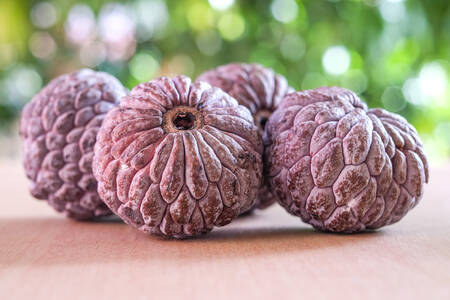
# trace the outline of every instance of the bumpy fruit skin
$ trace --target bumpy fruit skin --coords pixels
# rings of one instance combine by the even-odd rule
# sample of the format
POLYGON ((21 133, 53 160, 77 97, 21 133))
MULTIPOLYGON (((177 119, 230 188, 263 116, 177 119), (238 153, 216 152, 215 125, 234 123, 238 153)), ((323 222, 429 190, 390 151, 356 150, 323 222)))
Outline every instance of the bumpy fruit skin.
POLYGON ((105 73, 84 69, 76 72, 58 77, 53 80, 36 95, 23 109, 20 124, 20 134, 23 138, 24 150, 24 167, 26 174, 30 181, 30 192, 36 198, 46 200, 56 210, 71 218, 78 219, 89 219, 111 214, 110 210, 104 204, 97 193, 97 182, 92 173, 93 148, 96 141, 96 136, 106 112, 117 105, 121 97, 125 96, 127 92, 117 79, 105 73))
POLYGON ((279 195, 281 205, 290 213, 300 217, 304 221, 321 230, 348 233, 377 228, 397 222, 421 200, 423 193, 424 185, 428 180, 428 170, 427 161, 422 149, 422 145, 415 129, 401 116, 379 109, 368 110, 365 104, 351 91, 341 88, 331 87, 293 93, 287 96, 279 107, 271 116, 266 127, 264 142, 266 146, 267 174, 273 192, 279 195))
POLYGON ((179 76, 171 78, 163 77, 136 86, 127 97, 123 98, 119 107, 112 110, 106 117, 98 136, 98 141, 95 147, 94 173, 99 182, 99 194, 112 211, 119 215, 125 222, 147 233, 179 238, 193 236, 210 231, 213 227, 226 225, 241 213, 253 207, 262 176, 262 143, 250 112, 226 93, 203 82, 192 83, 188 77, 179 76))
MULTIPOLYGON (((257 126, 262 137, 265 124, 272 112, 276 109, 283 98, 289 93, 294 91, 288 84, 286 79, 281 75, 277 74, 272 70, 257 64, 232 63, 207 71, 199 76, 198 80, 207 82, 213 86, 220 88, 232 96, 242 105, 248 108, 251 112, 254 118, 255 125, 257 126)), ((271 193, 266 184, 263 184, 258 193, 257 207, 261 209, 266 208, 276 202, 276 197, 271 193)))

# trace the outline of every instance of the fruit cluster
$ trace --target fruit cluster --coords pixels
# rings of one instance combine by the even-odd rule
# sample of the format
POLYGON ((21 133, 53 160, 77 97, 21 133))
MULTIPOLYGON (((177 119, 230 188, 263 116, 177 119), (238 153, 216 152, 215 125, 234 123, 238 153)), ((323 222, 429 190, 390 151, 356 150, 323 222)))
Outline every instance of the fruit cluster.
POLYGON ((377 228, 397 222, 422 199, 424 185, 428 180, 428 166, 417 132, 404 118, 381 109, 369 109, 352 91, 335 87, 324 87, 313 90, 295 92, 287 83, 286 79, 267 68, 254 64, 229 64, 203 73, 194 83, 187 76, 161 77, 138 85, 129 92, 113 77, 103 73, 83 70, 54 79, 25 107, 21 117, 20 132, 24 140, 24 164, 32 195, 45 200, 57 210, 75 219, 89 219, 115 213, 127 223, 147 233, 177 238, 184 238, 208 232, 215 226, 224 226, 241 214, 256 208, 265 208, 277 202, 289 212, 320 230, 348 233, 377 228))

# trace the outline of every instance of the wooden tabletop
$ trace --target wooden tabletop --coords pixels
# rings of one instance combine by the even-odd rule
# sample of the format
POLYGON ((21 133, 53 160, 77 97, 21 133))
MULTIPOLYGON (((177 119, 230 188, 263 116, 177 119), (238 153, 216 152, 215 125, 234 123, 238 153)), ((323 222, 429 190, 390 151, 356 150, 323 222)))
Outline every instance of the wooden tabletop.
POLYGON ((399 223, 375 232, 351 235, 326 234, 315 231, 277 206, 236 220, 231 225, 215 230, 204 238, 176 241, 147 236, 114 219, 101 222, 79 222, 68 220, 57 214, 43 202, 32 199, 27 192, 27 183, 19 163, 14 161, 0 161, 0 191, 1 195, 0 218, 0 299, 200 299, 427 299, 450 299, 450 164, 431 169, 431 183, 426 188, 423 201, 399 223))

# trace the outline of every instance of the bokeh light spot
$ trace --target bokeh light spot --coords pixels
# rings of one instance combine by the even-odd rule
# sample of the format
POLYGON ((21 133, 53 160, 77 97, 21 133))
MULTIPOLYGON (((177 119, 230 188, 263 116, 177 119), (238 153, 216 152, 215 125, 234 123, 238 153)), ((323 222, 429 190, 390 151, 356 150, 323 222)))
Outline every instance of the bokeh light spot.
POLYGON ((123 42, 128 40, 133 39, 134 34, 135 30, 135 25, 131 11, 127 7, 123 5, 117 4, 109 4, 104 6, 100 12, 98 21, 99 27, 99 32, 100 36, 104 41, 109 42, 123 42))
POLYGON ((293 0, 274 0, 271 5, 271 11, 274 18, 278 21, 284 23, 288 23, 294 20, 296 17, 298 13, 298 7, 297 3, 293 0))
POLYGON ((220 18, 218 24, 218 29, 222 37, 227 40, 235 40, 243 36, 245 32, 245 20, 239 14, 227 13, 220 18))
POLYGON ((57 11, 55 7, 52 3, 48 2, 41 2, 34 5, 31 10, 30 17, 32 24, 37 27, 43 29, 49 28, 55 24, 57 20, 57 11))
POLYGON ((402 90, 400 88, 391 86, 385 89, 381 97, 381 100, 384 107, 388 110, 392 112, 398 112, 405 108, 406 106, 406 102, 403 96, 402 90))
POLYGON ((101 10, 98 19, 99 29, 99 34, 101 39, 105 44, 107 51, 107 59, 111 61, 124 61, 130 58, 134 53, 136 48, 135 29, 136 25, 133 13, 129 6, 115 3, 105 5, 101 10))
POLYGON ((433 62, 423 66, 419 74, 419 83, 421 91, 425 97, 431 98, 435 104, 444 104, 446 100, 444 96, 446 90, 447 84, 447 77, 445 69, 437 62, 433 62))
POLYGON ((411 78, 407 80, 403 84, 402 88, 402 92, 407 101, 415 105, 423 105, 424 103, 424 97, 421 90, 419 82, 420 81, 416 78, 411 78))
POLYGON ((166 3, 162 0, 142 0, 134 2, 134 14, 136 15, 137 23, 137 36, 140 41, 144 41, 148 40, 157 34, 164 29, 169 20, 169 14, 168 9, 166 3))
POLYGON ((338 46, 333 46, 328 48, 325 52, 322 58, 322 64, 325 70, 328 74, 335 75, 339 75, 345 73, 348 69, 350 65, 351 60, 350 55, 346 48, 340 45, 336 45, 338 46))
POLYGON ((187 20, 190 26, 194 29, 198 30, 202 30, 213 27, 215 19, 214 17, 214 13, 208 5, 200 2, 198 2, 189 6, 188 5, 187 16, 187 20))
POLYGON ((207 0, 214 9, 222 11, 227 9, 231 7, 234 3, 234 0, 207 0))
POLYGON ((77 44, 81 44, 88 40, 95 38, 96 34, 96 23, 94 14, 90 7, 86 5, 74 5, 70 10, 67 17, 65 24, 65 32, 67 37, 70 42, 77 44))
POLYGON ((48 32, 34 32, 30 38, 29 43, 29 48, 31 53, 36 57, 40 59, 47 60, 51 59, 56 54, 57 46, 54 40, 48 32))
POLYGON ((379 10, 382 17, 386 22, 393 23, 397 23, 403 19, 406 13, 405 4, 401 1, 392 1, 382 0, 379 5, 379 10))
POLYGON ((157 73, 159 69, 159 62, 155 58, 150 52, 140 52, 134 56, 130 62, 129 67, 130 72, 133 77, 142 82, 150 81, 157 73))

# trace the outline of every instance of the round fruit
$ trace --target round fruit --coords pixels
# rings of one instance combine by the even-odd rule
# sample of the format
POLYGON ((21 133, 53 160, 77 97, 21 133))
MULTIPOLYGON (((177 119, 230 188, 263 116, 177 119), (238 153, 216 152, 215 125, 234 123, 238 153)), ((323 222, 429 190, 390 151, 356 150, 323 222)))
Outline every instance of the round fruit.
POLYGON ((197 235, 209 231, 215 226, 222 226, 231 222, 234 218, 254 205, 262 174, 262 143, 249 111, 226 93, 203 82, 192 83, 188 77, 179 76, 172 78, 163 77, 136 86, 128 97, 124 98, 119 107, 112 110, 106 117, 98 136, 98 141, 95 147, 94 173, 99 182, 99 194, 108 206, 127 223, 145 232, 179 238, 197 235))
POLYGON ((116 106, 119 101, 127 92, 117 79, 105 73, 84 69, 73 73, 61 76, 53 80, 24 107, 21 118, 20 127, 20 132, 24 142, 24 166, 26 174, 30 181, 30 191, 33 196, 39 199, 45 199, 56 210, 76 219, 87 219, 107 215, 111 213, 98 196, 97 191, 97 183, 92 173, 93 148, 96 141, 96 136, 105 114, 112 108, 116 106))
POLYGON ((279 195, 281 205, 292 214, 300 216, 302 220, 321 230, 337 232, 353 232, 377 228, 397 222, 421 200, 423 193, 424 185, 428 180, 428 170, 427 161, 422 149, 422 145, 416 131, 404 118, 381 109, 368 110, 365 104, 352 92, 346 89, 333 87, 293 93, 287 96, 277 110, 273 113, 268 122, 264 139, 266 147, 267 173, 272 190, 279 195))
MULTIPOLYGON (((281 75, 277 74, 272 70, 257 64, 231 63, 233 64, 224 65, 206 72, 199 76, 197 80, 207 82, 213 86, 220 88, 232 96, 242 105, 246 106, 251 112, 253 116, 255 124, 259 129, 260 134, 263 135, 265 125, 270 115, 277 107, 284 96, 294 90, 288 86, 286 79, 281 75)), ((262 185, 258 195, 258 208, 265 208, 276 202, 276 197, 272 195, 266 185, 262 185)))

